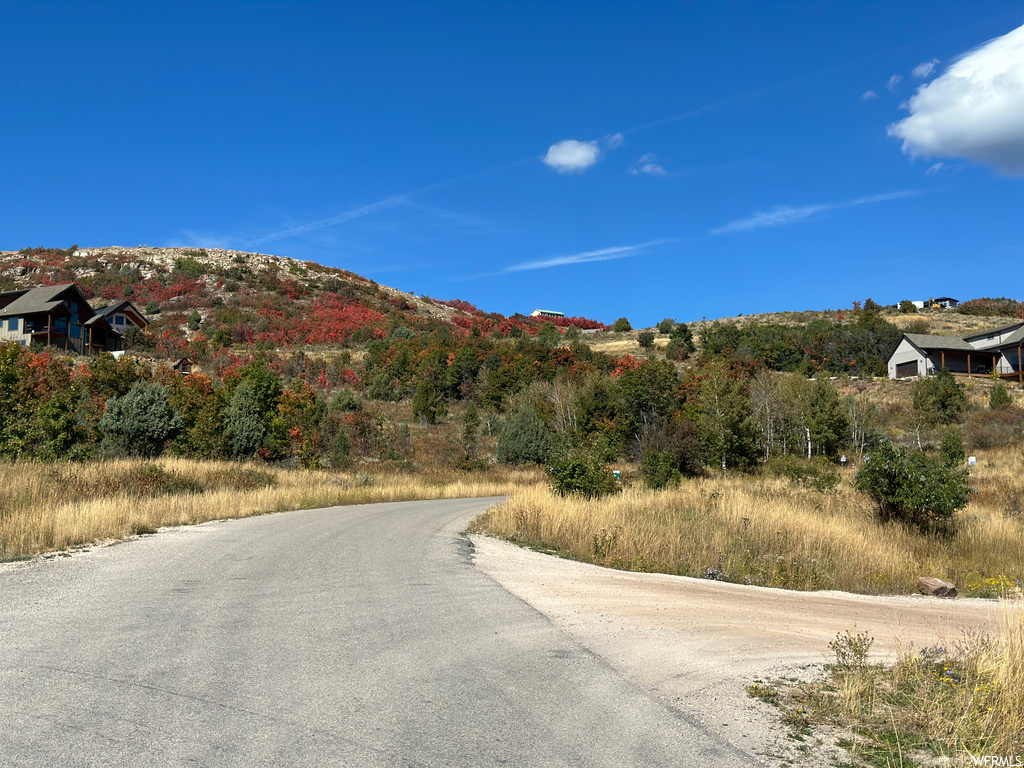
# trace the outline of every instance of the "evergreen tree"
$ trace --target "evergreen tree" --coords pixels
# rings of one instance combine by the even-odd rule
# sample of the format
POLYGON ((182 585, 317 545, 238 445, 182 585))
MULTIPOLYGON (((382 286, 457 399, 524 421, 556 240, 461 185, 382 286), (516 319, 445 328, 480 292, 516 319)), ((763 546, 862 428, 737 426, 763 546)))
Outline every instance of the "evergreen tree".
POLYGON ((810 397, 807 420, 813 445, 817 452, 829 457, 835 456, 844 443, 849 424, 848 418, 835 387, 825 377, 820 377, 816 382, 810 397))
POLYGON ((167 388, 160 384, 137 381, 123 397, 113 397, 107 400, 105 412, 99 424, 115 448, 129 455, 151 457, 159 454, 169 440, 176 436, 183 426, 180 416, 169 404, 167 388))
POLYGON ((552 451, 552 439, 550 433, 544 423, 531 408, 522 408, 510 416, 500 430, 496 447, 496 455, 499 462, 506 464, 545 463, 552 451))

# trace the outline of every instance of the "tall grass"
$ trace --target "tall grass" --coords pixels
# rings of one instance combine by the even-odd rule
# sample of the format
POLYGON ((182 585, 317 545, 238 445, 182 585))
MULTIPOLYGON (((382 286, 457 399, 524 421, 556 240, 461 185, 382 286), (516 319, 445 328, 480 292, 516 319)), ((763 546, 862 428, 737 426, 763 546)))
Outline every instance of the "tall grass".
POLYGON ((1018 454, 1003 452, 982 457, 971 478, 978 490, 962 516, 961 532, 952 540, 924 536, 896 525, 877 524, 869 500, 852 489, 849 473, 835 492, 821 493, 781 478, 736 476, 687 481, 677 488, 656 492, 633 486, 614 496, 591 501, 553 496, 546 488, 535 486, 519 490, 504 503, 482 514, 471 528, 584 561, 630 570, 652 571, 803 590, 832 589, 871 594, 913 592, 917 577, 927 574, 951 581, 967 592, 988 595, 1024 583, 1024 463, 1018 454))
POLYGON ((382 471, 374 474, 295 470, 255 465, 167 458, 152 462, 128 460, 74 464, 1 463, 0 472, 0 561, 153 531, 159 527, 297 509, 401 500, 496 496, 539 481, 539 472, 498 468, 488 472, 471 474, 441 470, 420 474, 382 471))
MULTIPOLYGON (((951 647, 936 646, 902 651, 893 667, 867 664, 864 634, 840 636, 831 645, 836 654, 836 662, 827 666, 825 679, 792 687, 785 695, 784 721, 798 728, 814 724, 838 725, 852 730, 852 737, 842 744, 872 765, 911 765, 935 755, 961 758, 957 765, 973 764, 967 757, 998 756, 1012 761, 995 764, 1014 765, 1013 759, 1024 754, 1024 605, 1018 601, 1007 604, 1000 636, 966 636, 951 647)), ((758 684, 747 688, 750 694, 775 704, 783 703, 775 689, 758 684)))

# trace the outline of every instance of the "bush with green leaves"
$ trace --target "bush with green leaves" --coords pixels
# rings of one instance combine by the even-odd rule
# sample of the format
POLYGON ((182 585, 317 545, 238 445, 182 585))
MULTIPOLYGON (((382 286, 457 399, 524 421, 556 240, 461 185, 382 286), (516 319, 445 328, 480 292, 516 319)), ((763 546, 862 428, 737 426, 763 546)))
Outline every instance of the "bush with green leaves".
POLYGON ((990 394, 989 401, 989 406, 991 410, 997 410, 1009 407, 1013 404, 1013 400, 1004 383, 1000 381, 995 384, 990 394))
POLYGON ((654 346, 655 333, 649 329, 639 332, 637 339, 639 346, 645 349, 648 349, 654 346))
POLYGON ((900 312, 904 314, 909 314, 915 312, 917 308, 911 300, 905 299, 900 301, 898 307, 900 312))
POLYGON ((953 427, 949 427, 944 430, 940 450, 941 459, 944 465, 949 468, 963 467, 966 456, 963 439, 959 429, 953 427))
POLYGON ((875 504, 877 517, 882 523, 895 521, 922 532, 951 536, 957 531, 957 514, 969 501, 969 472, 965 469, 951 469, 938 460, 931 459, 919 452, 911 453, 886 441, 877 447, 856 477, 855 487, 869 496, 875 504))
POLYGON ((657 324, 657 331, 663 335, 670 335, 675 326, 675 321, 671 318, 665 318, 657 324))
POLYGON ((640 466, 641 474, 647 487, 653 489, 659 489, 678 484, 682 478, 675 456, 665 451, 655 450, 644 451, 640 466))
POLYGON ((688 325, 684 323, 680 323, 671 329, 669 343, 666 349, 666 356, 670 359, 679 361, 684 360, 695 351, 696 347, 693 341, 692 332, 688 325))
POLYGON ((628 319, 624 317, 616 319, 612 327, 612 331, 621 333, 631 331, 632 327, 628 319))
POLYGON ((532 463, 543 464, 550 456, 552 449, 552 439, 549 431, 544 423, 531 408, 522 408, 509 416, 499 432, 496 448, 496 457, 499 462, 505 464, 521 464, 532 463))
POLYGON ((605 446, 586 444, 570 444, 553 453, 545 466, 553 491, 562 496, 577 495, 589 499, 598 498, 621 491, 621 487, 604 462, 605 446))
POLYGON ((106 402, 105 411, 99 425, 106 434, 109 445, 117 452, 135 456, 150 457, 159 455, 166 444, 180 432, 183 426, 182 417, 168 404, 168 391, 162 384, 137 381, 123 397, 110 397, 106 402))
POLYGON ((552 322, 545 322, 539 330, 537 337, 538 342, 545 347, 555 347, 561 339, 561 335, 557 327, 552 322))
POLYGON ((967 407, 967 400, 963 385, 956 380, 948 370, 942 368, 937 374, 920 378, 913 384, 913 410, 931 421, 946 424, 960 421, 963 414, 967 407))

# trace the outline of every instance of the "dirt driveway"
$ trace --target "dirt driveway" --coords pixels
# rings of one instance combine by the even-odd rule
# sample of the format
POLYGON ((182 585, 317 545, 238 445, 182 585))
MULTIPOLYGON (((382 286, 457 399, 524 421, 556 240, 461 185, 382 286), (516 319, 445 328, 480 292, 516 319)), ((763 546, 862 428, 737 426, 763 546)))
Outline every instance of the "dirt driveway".
POLYGON ((893 658, 898 645, 926 646, 956 642, 966 632, 997 632, 1005 610, 998 601, 968 599, 948 600, 918 596, 865 596, 836 592, 795 592, 659 574, 644 574, 618 571, 541 554, 490 537, 472 536, 477 566, 649 692, 666 702, 684 718, 701 722, 745 750, 801 765, 817 764, 826 754, 809 755, 795 751, 773 709, 749 698, 743 688, 756 679, 785 675, 812 676, 827 659, 829 641, 845 630, 870 633, 875 639, 872 656, 893 658))

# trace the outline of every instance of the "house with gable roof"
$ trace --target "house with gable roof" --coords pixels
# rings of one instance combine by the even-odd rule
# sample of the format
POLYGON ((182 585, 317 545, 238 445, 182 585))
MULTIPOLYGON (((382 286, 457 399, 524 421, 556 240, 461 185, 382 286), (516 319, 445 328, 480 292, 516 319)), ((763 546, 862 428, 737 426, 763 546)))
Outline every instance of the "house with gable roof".
MULTIPOLYGON (((26 346, 35 343, 75 352, 85 356, 121 350, 123 332, 115 329, 108 318, 119 310, 100 312, 93 309, 75 284, 61 284, 0 293, 0 341, 10 341, 26 346)), ((132 306, 131 311, 140 318, 144 328, 149 321, 132 306)))
POLYGON ((960 338, 936 335, 914 334, 904 334, 900 343, 888 362, 889 378, 901 378, 932 375, 943 369, 955 374, 980 375, 995 375, 1024 382, 1024 322, 1014 324, 960 338))

